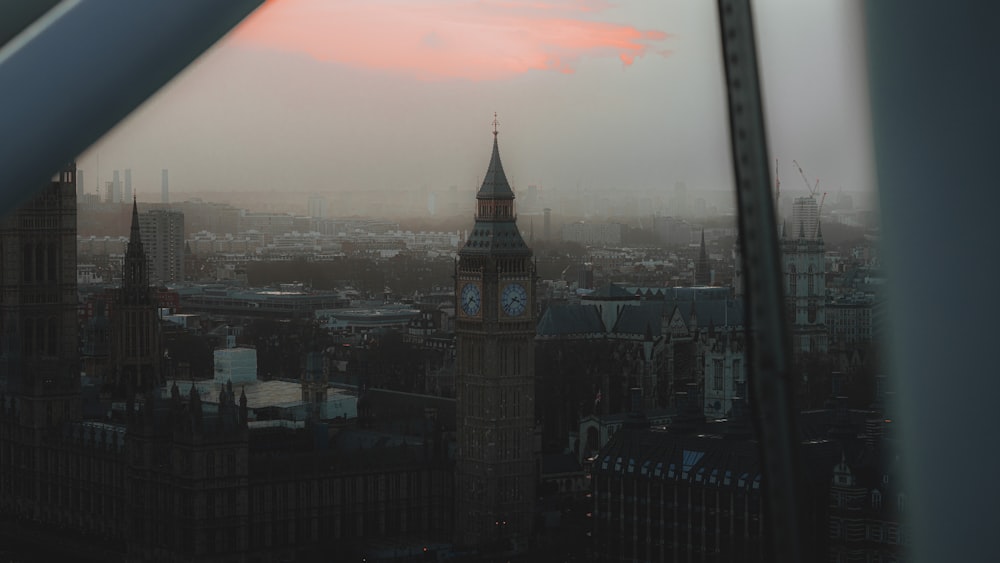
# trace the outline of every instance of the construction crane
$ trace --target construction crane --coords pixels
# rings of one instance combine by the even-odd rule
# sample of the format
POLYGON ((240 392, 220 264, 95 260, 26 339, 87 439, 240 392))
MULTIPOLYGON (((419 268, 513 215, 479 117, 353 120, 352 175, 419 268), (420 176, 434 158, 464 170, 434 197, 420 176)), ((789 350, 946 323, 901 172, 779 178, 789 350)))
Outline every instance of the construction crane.
POLYGON ((814 233, 814 236, 818 236, 820 227, 822 209, 828 192, 823 192, 817 209, 817 222, 816 233, 814 233))
POLYGON ((808 179, 803 170, 796 160, 793 160, 793 163, 800 173, 806 185, 811 197, 815 197, 818 192, 819 179, 816 180, 815 184, 811 185, 808 179))

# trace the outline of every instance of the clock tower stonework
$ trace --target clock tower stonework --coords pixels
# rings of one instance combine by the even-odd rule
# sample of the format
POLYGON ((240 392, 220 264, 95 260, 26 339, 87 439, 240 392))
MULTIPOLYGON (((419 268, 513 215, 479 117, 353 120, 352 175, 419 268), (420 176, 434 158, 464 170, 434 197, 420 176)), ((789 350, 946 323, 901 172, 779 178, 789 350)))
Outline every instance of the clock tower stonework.
POLYGON ((531 252, 517 228, 513 193, 503 171, 494 127, 494 142, 488 170, 477 196, 475 224, 459 255, 456 274, 456 382, 458 450, 456 460, 456 541, 459 545, 486 549, 521 550, 527 546, 533 529, 536 465, 534 446, 535 415, 534 396, 534 342, 537 312, 535 301, 536 274, 531 252))

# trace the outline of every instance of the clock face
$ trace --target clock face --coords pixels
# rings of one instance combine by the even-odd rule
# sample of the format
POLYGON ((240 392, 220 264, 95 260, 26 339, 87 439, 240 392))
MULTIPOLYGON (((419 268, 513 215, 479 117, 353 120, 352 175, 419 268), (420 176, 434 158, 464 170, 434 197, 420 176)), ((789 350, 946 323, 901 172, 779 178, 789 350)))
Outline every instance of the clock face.
POLYGON ((462 289, 460 295, 460 305, 463 312, 468 316, 475 316, 479 313, 481 306, 481 297, 478 285, 471 283, 466 283, 462 289))
POLYGON ((526 290, 523 285, 516 283, 512 283, 505 286, 502 292, 501 299, 501 305, 504 312, 509 316, 514 317, 522 315, 525 311, 527 307, 527 300, 528 298, 526 290))

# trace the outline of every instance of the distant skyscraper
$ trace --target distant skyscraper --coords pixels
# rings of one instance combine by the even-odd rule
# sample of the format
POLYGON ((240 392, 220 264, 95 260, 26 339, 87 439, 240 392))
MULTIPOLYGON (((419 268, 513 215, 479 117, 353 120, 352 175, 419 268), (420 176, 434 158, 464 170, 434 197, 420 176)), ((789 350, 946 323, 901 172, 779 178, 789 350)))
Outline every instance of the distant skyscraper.
POLYGON ((546 241, 551 240, 551 209, 546 207, 543 211, 544 215, 543 236, 546 241))
POLYGON ((621 244, 623 231, 621 223, 589 223, 581 221, 562 225, 562 240, 590 246, 612 246, 621 244))
POLYGON ((311 195, 308 200, 308 215, 315 219, 321 219, 325 218, 326 214, 327 201, 325 197, 317 195, 311 195))
POLYGON ((105 184, 105 197, 104 199, 105 203, 114 203, 114 183, 111 181, 107 181, 105 184))
POLYGON ((818 204, 813 196, 795 198, 793 203, 792 218, 792 222, 788 226, 791 230, 787 234, 792 237, 796 237, 808 239, 815 239, 818 235, 819 223, 818 204))
POLYGON ((706 249, 704 228, 701 234, 701 239, 699 255, 696 265, 695 274, 695 286, 707 286, 711 285, 711 274, 710 263, 706 249))
POLYGON ((112 196, 112 203, 123 203, 122 192, 122 186, 119 171, 114 169, 113 174, 113 179, 112 183, 113 187, 112 196))
POLYGON ((139 214, 139 222, 144 249, 149 261, 149 276, 153 283, 169 283, 182 282, 184 278, 184 214, 179 211, 158 209, 139 214))
POLYGON ((124 174, 124 192, 123 197, 124 201, 131 199, 133 199, 132 184, 132 180, 131 169, 125 169, 124 174))
POLYGON ((85 187, 83 170, 78 168, 76 175, 76 189, 77 199, 80 200, 82 199, 85 193, 85 187))
POLYGON ((455 289, 457 301, 455 326, 456 342, 456 396, 458 449, 456 456, 456 542, 461 545, 504 550, 523 548, 533 533, 536 467, 534 447, 535 408, 534 401, 534 343, 537 311, 535 298, 536 276, 531 249, 525 244, 516 223, 513 193, 503 171, 494 129, 493 151, 486 176, 476 197, 477 209, 473 230, 459 254, 455 289))
POLYGON ((168 170, 163 168, 162 172, 161 191, 161 203, 168 204, 170 201, 169 195, 168 176, 168 170))
MULTIPOLYGON (((0 390, 18 398, 18 419, 31 430, 21 438, 40 444, 46 429, 56 428, 79 414, 79 388, 76 256, 76 163, 69 163, 34 197, 15 211, 0 217, 0 246, 3 250, 0 271, 0 363, 0 390)), ((21 466, 25 476, 37 475, 44 471, 35 456, 24 456, 21 466)))

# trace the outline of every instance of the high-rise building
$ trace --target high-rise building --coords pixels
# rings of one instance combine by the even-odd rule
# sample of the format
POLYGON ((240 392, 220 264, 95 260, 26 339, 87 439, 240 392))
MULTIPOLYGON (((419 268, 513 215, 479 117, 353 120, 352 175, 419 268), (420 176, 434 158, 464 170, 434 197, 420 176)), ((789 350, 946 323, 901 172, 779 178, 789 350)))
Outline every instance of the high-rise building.
MULTIPOLYGON (((30 436, 21 436, 36 445, 46 431, 79 414, 79 389, 76 254, 76 163, 70 163, 61 169, 37 195, 14 212, 0 219, 0 363, 0 390, 17 397, 21 423, 30 429, 30 436)), ((36 485, 42 468, 33 466, 37 457, 27 455, 23 460, 20 487, 30 490, 36 485)), ((24 507, 30 511, 38 508, 24 507)))
POLYGON ((532 534, 536 477, 534 442, 534 344, 537 310, 535 300, 536 274, 531 252, 517 228, 513 193, 503 171, 494 128, 493 151, 486 175, 478 194, 474 228, 459 255, 455 288, 457 301, 456 336, 457 437, 456 472, 456 542, 463 546, 500 546, 521 550, 532 534))
POLYGON ((129 399, 137 393, 146 392, 161 383, 161 343, 156 304, 150 285, 149 270, 137 205, 134 200, 130 236, 125 255, 121 287, 116 291, 112 321, 112 378, 107 389, 115 399, 129 399))
POLYGON ((131 169, 125 169, 124 174, 124 187, 123 200, 126 201, 129 199, 133 199, 132 184, 132 178, 131 169))
POLYGON ((311 195, 308 200, 308 215, 315 219, 322 219, 326 217, 327 201, 325 197, 317 195, 311 195))
POLYGON ((699 256, 696 263, 695 274, 695 286, 706 286, 711 285, 711 269, 705 242, 705 232, 702 228, 699 256))
POLYGON ((791 235, 796 237, 808 239, 814 239, 818 237, 819 223, 819 212, 817 202, 813 196, 795 198, 792 211, 791 235))
POLYGON ((121 203, 124 201, 122 195, 122 185, 120 175, 118 170, 113 170, 112 193, 112 203, 121 203))
POLYGON ((167 204, 170 202, 169 195, 168 170, 163 168, 162 172, 161 183, 161 203, 167 204))
POLYGON ((570 242, 574 242, 589 246, 616 246, 621 244, 623 231, 622 224, 609 222, 605 223, 591 223, 579 221, 562 225, 562 240, 570 242))
POLYGON ((139 221, 143 242, 149 262, 149 271, 151 282, 160 284, 184 281, 184 215, 181 211, 157 209, 140 214, 139 221))

